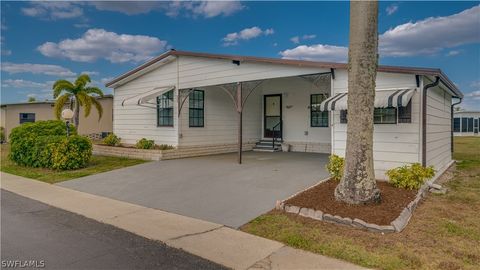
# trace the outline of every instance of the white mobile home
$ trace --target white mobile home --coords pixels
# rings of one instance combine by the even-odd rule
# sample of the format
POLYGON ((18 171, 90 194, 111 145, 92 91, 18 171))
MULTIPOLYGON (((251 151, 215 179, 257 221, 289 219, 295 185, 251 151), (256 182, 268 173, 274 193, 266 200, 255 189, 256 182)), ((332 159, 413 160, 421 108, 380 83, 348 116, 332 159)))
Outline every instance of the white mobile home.
POLYGON ((478 136, 480 129, 480 111, 455 111, 454 114, 454 121, 453 128, 454 136, 478 136))
MULTIPOLYGON (((347 64, 212 54, 171 50, 127 73, 112 80, 105 86, 114 88, 114 131, 124 142, 133 144, 142 137, 155 140, 157 144, 175 145, 180 149, 201 147, 214 153, 236 151, 239 144, 243 150, 268 149, 275 150, 279 141, 290 145, 291 151, 345 154, 348 79, 347 64)), ((374 140, 374 154, 376 175, 380 179, 385 179, 384 171, 403 164, 417 162, 427 165, 434 165, 441 173, 451 162, 451 120, 452 98, 463 98, 462 94, 440 69, 380 66, 378 70, 376 85, 374 140)))

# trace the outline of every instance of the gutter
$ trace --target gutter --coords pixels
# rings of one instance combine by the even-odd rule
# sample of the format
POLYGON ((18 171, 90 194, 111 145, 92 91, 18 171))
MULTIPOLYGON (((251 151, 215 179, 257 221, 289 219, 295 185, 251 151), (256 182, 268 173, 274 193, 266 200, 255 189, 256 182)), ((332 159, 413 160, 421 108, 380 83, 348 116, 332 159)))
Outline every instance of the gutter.
POLYGON ((462 102, 462 98, 459 98, 459 101, 451 105, 451 150, 452 154, 454 151, 454 139, 453 141, 454 136, 453 133, 454 133, 453 129, 454 125, 454 106, 460 104, 462 102))
POLYGON ((440 81, 440 77, 436 76, 435 82, 425 85, 423 89, 422 96, 422 166, 426 167, 426 144, 427 142, 426 137, 427 107, 427 90, 438 85, 440 81))

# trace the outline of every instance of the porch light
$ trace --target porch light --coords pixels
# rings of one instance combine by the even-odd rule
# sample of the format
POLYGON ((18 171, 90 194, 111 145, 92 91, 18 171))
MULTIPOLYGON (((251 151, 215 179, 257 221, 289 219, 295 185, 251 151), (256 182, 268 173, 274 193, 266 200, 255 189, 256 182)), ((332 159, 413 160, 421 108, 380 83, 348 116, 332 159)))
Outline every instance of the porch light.
POLYGON ((70 129, 69 124, 70 124, 69 120, 73 118, 74 114, 74 112, 70 109, 64 109, 61 114, 61 116, 65 121, 66 119, 66 128, 67 138, 70 134, 70 129))

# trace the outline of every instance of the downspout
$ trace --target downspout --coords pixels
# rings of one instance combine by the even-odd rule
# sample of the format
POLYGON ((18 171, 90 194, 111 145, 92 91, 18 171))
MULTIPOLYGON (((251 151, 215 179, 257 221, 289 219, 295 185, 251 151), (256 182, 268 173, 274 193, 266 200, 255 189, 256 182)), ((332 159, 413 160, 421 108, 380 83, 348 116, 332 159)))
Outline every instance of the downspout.
POLYGON ((451 105, 451 151, 453 154, 454 150, 454 133, 453 129, 454 125, 454 106, 460 104, 462 102, 462 98, 459 98, 459 101, 451 105))
POLYGON ((439 76, 436 76, 435 82, 425 85, 423 89, 422 96, 422 166, 426 167, 426 145, 427 141, 426 139, 427 113, 427 90, 438 85, 440 81, 440 80, 439 76))

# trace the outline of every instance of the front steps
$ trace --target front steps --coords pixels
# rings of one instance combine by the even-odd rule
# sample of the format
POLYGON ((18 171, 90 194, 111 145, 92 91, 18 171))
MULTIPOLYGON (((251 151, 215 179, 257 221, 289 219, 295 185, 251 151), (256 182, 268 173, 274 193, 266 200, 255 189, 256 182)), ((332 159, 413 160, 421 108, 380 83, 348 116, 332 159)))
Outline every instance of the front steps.
POLYGON ((281 141, 275 141, 274 147, 272 147, 272 140, 270 139, 263 139, 256 143, 256 144, 253 149, 253 151, 258 152, 276 152, 281 151, 281 141))

